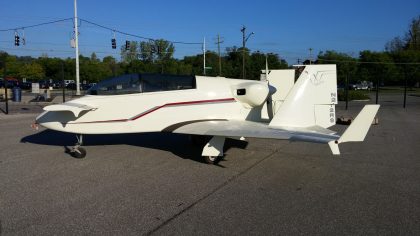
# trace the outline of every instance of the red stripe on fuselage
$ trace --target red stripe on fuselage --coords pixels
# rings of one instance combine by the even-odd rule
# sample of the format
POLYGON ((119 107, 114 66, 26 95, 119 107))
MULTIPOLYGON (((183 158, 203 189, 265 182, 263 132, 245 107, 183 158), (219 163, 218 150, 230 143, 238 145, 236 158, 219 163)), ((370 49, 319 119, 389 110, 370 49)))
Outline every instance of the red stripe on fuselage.
POLYGON ((99 123, 105 123, 118 122, 122 122, 133 121, 145 116, 162 108, 167 107, 174 106, 195 105, 209 103, 210 103, 232 102, 236 100, 233 98, 225 98, 223 99, 206 100, 190 101, 184 102, 168 103, 161 106, 158 106, 137 115, 131 118, 127 119, 119 119, 113 120, 97 121, 81 122, 67 123, 70 124, 78 124, 99 123))

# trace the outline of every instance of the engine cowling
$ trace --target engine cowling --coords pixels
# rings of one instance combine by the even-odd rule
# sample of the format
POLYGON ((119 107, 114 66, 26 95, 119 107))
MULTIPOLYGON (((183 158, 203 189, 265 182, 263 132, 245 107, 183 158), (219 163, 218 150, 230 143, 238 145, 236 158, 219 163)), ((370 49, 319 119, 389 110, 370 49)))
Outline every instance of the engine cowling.
POLYGON ((256 82, 258 81, 250 82, 252 81, 248 82, 241 83, 231 86, 232 93, 235 99, 236 99, 242 103, 245 107, 250 108, 261 106, 266 100, 269 94, 269 89, 268 84, 267 84, 263 82, 256 82))

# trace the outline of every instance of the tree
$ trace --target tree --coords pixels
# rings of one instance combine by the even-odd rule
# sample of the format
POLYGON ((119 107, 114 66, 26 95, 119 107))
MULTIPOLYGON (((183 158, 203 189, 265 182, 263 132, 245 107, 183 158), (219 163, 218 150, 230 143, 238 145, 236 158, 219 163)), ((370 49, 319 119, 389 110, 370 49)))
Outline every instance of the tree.
POLYGON ((97 57, 96 53, 94 52, 92 52, 90 59, 91 62, 94 63, 99 63, 100 61, 97 57))
POLYGON ((409 26, 408 30, 405 34, 405 36, 403 39, 400 37, 396 37, 387 43, 385 46, 386 51, 391 52, 397 52, 405 50, 420 50, 420 16, 413 18, 409 26))
POLYGON ((385 46, 385 50, 389 52, 396 52, 404 50, 404 49, 406 46, 406 44, 404 40, 399 37, 395 37, 395 38, 388 42, 385 46))
POLYGON ((318 56, 317 63, 320 64, 337 64, 337 79, 339 84, 344 84, 347 77, 348 77, 350 83, 355 83, 362 78, 357 77, 356 73, 358 69, 357 59, 352 57, 347 54, 334 51, 329 51, 323 52, 321 51, 318 56))
POLYGON ((136 41, 130 41, 129 44, 129 50, 126 50, 126 46, 124 45, 121 46, 121 58, 122 62, 126 63, 130 63, 132 61, 138 59, 139 55, 140 47, 139 43, 136 41))
POLYGON ((119 62, 118 64, 115 58, 111 56, 105 56, 102 61, 102 65, 104 66, 105 70, 107 70, 109 76, 117 76, 115 75, 120 74, 123 72, 119 72, 121 71, 119 62))
POLYGON ((270 69, 284 69, 289 68, 287 64, 284 60, 280 60, 278 54, 269 53, 267 54, 258 51, 251 54, 247 64, 246 65, 247 75, 247 79, 258 80, 260 79, 261 71, 261 70, 265 69, 266 65, 266 59, 267 57, 267 62, 269 70, 270 69))
POLYGON ((359 78, 362 80, 371 81, 375 81, 386 84, 395 84, 399 80, 400 76, 399 72, 396 67, 390 54, 386 52, 372 52, 367 50, 360 52, 360 55, 359 78))
POLYGON ((33 63, 25 64, 24 64, 19 72, 18 77, 24 79, 22 78, 28 79, 31 81, 38 81, 44 78, 45 76, 44 68, 38 63, 36 62, 31 62, 33 63))
POLYGON ((159 39, 155 40, 144 41, 140 42, 140 52, 139 54, 141 59, 145 64, 149 64, 153 63, 158 65, 160 69, 160 73, 164 73, 166 67, 166 71, 172 71, 175 69, 170 67, 175 66, 172 60, 175 49, 173 43, 163 39, 159 39))
POLYGON ((410 24, 408 32, 406 34, 406 40, 407 46, 405 47, 409 50, 420 50, 420 15, 412 20, 411 24, 410 24))
POLYGON ((392 54, 393 57, 395 62, 400 64, 396 65, 400 75, 400 81, 403 80, 407 79, 408 85, 409 86, 413 86, 420 83, 420 69, 419 65, 414 65, 409 63, 418 62, 420 62, 420 51, 410 50, 406 50, 404 51, 400 51, 392 54))

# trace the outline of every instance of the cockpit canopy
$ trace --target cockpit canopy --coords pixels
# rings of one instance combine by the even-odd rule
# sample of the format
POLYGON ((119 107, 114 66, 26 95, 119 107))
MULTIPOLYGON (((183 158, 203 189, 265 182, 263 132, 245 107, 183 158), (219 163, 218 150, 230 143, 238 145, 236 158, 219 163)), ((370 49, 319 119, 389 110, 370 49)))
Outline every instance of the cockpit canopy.
POLYGON ((196 83, 195 76, 172 75, 156 74, 127 74, 101 81, 86 92, 90 95, 117 95, 126 94, 141 93, 165 91, 192 89, 196 89, 196 83))

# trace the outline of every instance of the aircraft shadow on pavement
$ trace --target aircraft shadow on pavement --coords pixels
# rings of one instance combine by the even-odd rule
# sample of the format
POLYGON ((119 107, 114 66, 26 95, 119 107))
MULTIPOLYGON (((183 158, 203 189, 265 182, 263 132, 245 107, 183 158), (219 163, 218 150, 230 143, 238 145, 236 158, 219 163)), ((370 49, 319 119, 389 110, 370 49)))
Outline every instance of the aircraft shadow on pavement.
MULTIPOLYGON (((189 135, 169 133, 140 133, 138 134, 117 134, 95 135, 84 135, 83 140, 83 147, 89 149, 90 146, 115 145, 119 145, 123 144, 154 149, 162 150, 171 152, 177 156, 184 159, 189 159, 200 162, 204 162, 201 156, 202 150, 206 142, 199 145, 194 145, 189 135)), ((30 143, 42 145, 57 146, 64 146, 66 153, 76 142, 75 134, 59 132, 51 130, 45 130, 22 138, 21 143, 30 143)), ((224 147, 225 152, 231 148, 236 148, 245 149, 248 144, 247 142, 234 139, 227 138, 224 147)))

